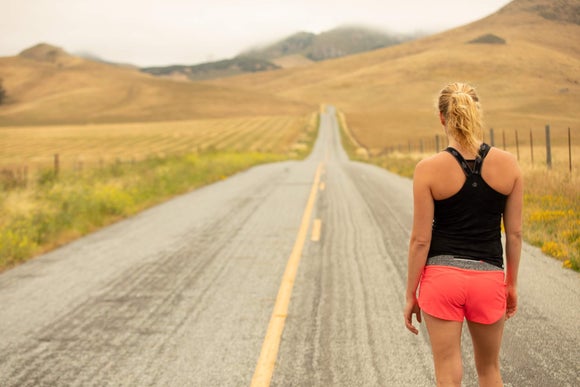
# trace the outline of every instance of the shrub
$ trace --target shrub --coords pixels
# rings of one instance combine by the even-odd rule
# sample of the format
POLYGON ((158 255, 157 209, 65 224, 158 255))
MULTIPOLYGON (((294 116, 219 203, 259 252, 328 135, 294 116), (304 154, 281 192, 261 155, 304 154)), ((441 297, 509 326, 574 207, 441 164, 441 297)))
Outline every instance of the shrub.
POLYGON ((506 42, 504 39, 497 36, 493 34, 486 34, 479 37, 468 42, 470 44, 506 44, 506 42))

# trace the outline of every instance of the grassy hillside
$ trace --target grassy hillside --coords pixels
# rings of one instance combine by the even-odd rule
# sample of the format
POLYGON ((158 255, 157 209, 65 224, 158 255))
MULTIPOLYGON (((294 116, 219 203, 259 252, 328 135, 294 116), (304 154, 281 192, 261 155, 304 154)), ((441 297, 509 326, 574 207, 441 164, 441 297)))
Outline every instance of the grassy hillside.
MULTIPOLYGON (((467 81, 475 85, 480 92, 487 125, 497 129, 542 128, 548 122, 554 127, 571 127, 578 131, 580 95, 580 26, 569 18, 569 14, 576 12, 578 1, 516 0, 493 15, 471 24, 429 37, 371 52, 323 62, 307 67, 233 78, 227 80, 227 85, 270 93, 296 100, 333 103, 346 113, 351 129, 359 140, 374 152, 398 142, 416 139, 441 133, 433 104, 439 90, 449 81, 467 81), (506 44, 473 44, 468 42, 489 34, 504 40, 506 44)), ((212 85, 226 84, 221 80, 215 80, 212 85)))
POLYGON ((161 79, 133 70, 87 60, 69 55, 63 51, 49 45, 39 45, 14 57, 0 58, 0 76, 7 94, 6 102, 0 108, 0 126, 33 124, 77 124, 111 122, 161 121, 256 115, 301 115, 316 109, 316 106, 289 100, 257 91, 240 91, 229 87, 161 79))

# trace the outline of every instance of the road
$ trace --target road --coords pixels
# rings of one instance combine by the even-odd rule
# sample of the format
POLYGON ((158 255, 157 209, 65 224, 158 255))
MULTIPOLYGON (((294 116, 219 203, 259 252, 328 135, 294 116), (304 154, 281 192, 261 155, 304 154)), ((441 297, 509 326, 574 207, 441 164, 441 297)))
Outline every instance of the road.
MULTIPOLYGON (((433 369, 427 335, 423 325, 417 337, 405 330, 402 316, 407 248, 412 216, 411 181, 370 165, 349 161, 341 146, 336 121, 331 107, 321 118, 319 137, 309 159, 262 165, 174 199, 37 258, 0 275, 0 386, 249 386, 255 373, 270 374, 272 386, 433 386, 433 369), (259 362, 261 351, 269 345, 279 350, 274 353, 275 364, 259 362), (287 311, 272 312, 284 296, 290 297, 287 311), (282 323, 281 337, 271 333, 272 319, 282 323)), ((502 369, 506 386, 580 386, 580 276, 525 244, 520 273, 520 312, 507 323, 502 353, 502 369)), ((468 338, 464 337, 465 386, 477 386, 468 338)))

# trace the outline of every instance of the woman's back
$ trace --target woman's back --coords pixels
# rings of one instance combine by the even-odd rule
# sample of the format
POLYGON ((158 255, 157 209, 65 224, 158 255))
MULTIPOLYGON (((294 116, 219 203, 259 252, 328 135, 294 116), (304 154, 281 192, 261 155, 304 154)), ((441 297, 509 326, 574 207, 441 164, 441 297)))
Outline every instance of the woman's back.
MULTIPOLYGON (((501 185, 508 186, 511 182, 502 175, 497 178, 497 174, 487 177, 495 182, 492 187, 481 175, 492 148, 485 144, 481 144, 477 159, 466 159, 452 146, 442 153, 450 156, 452 163, 448 165, 448 158, 431 159, 433 170, 430 174, 430 180, 433 185, 429 187, 434 204, 434 214, 432 228, 432 237, 428 257, 441 256, 450 256, 486 262, 496 267, 503 268, 503 250, 501 242, 501 221, 508 195, 497 188, 501 185)), ((500 161, 499 155, 494 162, 500 161)))
MULTIPOLYGON (((428 183, 432 196, 434 200, 443 200, 451 197, 460 191, 466 180, 466 176, 457 160, 449 152, 441 152, 433 156, 422 161, 423 166, 428 177, 428 183)), ((516 179, 519 177, 519 170, 516 159, 509 153, 496 148, 491 148, 481 167, 481 175, 484 181, 493 189, 499 193, 508 196, 512 193, 516 179)), ((475 155, 465 152, 461 155, 467 160, 471 160, 475 159, 475 155)))

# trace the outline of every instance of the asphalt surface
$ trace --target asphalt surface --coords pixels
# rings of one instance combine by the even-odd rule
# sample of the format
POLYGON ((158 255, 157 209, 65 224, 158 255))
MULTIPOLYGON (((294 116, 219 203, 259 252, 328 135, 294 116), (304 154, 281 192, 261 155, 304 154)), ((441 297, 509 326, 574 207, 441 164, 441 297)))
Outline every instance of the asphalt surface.
MULTIPOLYGON (((0 386, 248 386, 252 380, 286 265, 295 244, 317 167, 323 170, 301 257, 271 382, 272 386, 428 386, 434 383, 431 355, 425 328, 416 337, 405 330, 402 316, 407 248, 412 218, 411 181, 369 165, 349 161, 342 148, 332 109, 322 116, 319 138, 309 159, 301 162, 284 162, 260 166, 179 197, 0 274, 0 386), (319 237, 310 238, 315 220, 321 225, 319 237)), ((561 264, 525 244, 521 267, 519 314, 507 322, 502 351, 502 372, 507 386, 580 386, 580 275, 562 268, 561 264)), ((464 336, 465 386, 477 386, 468 334, 464 336)))

